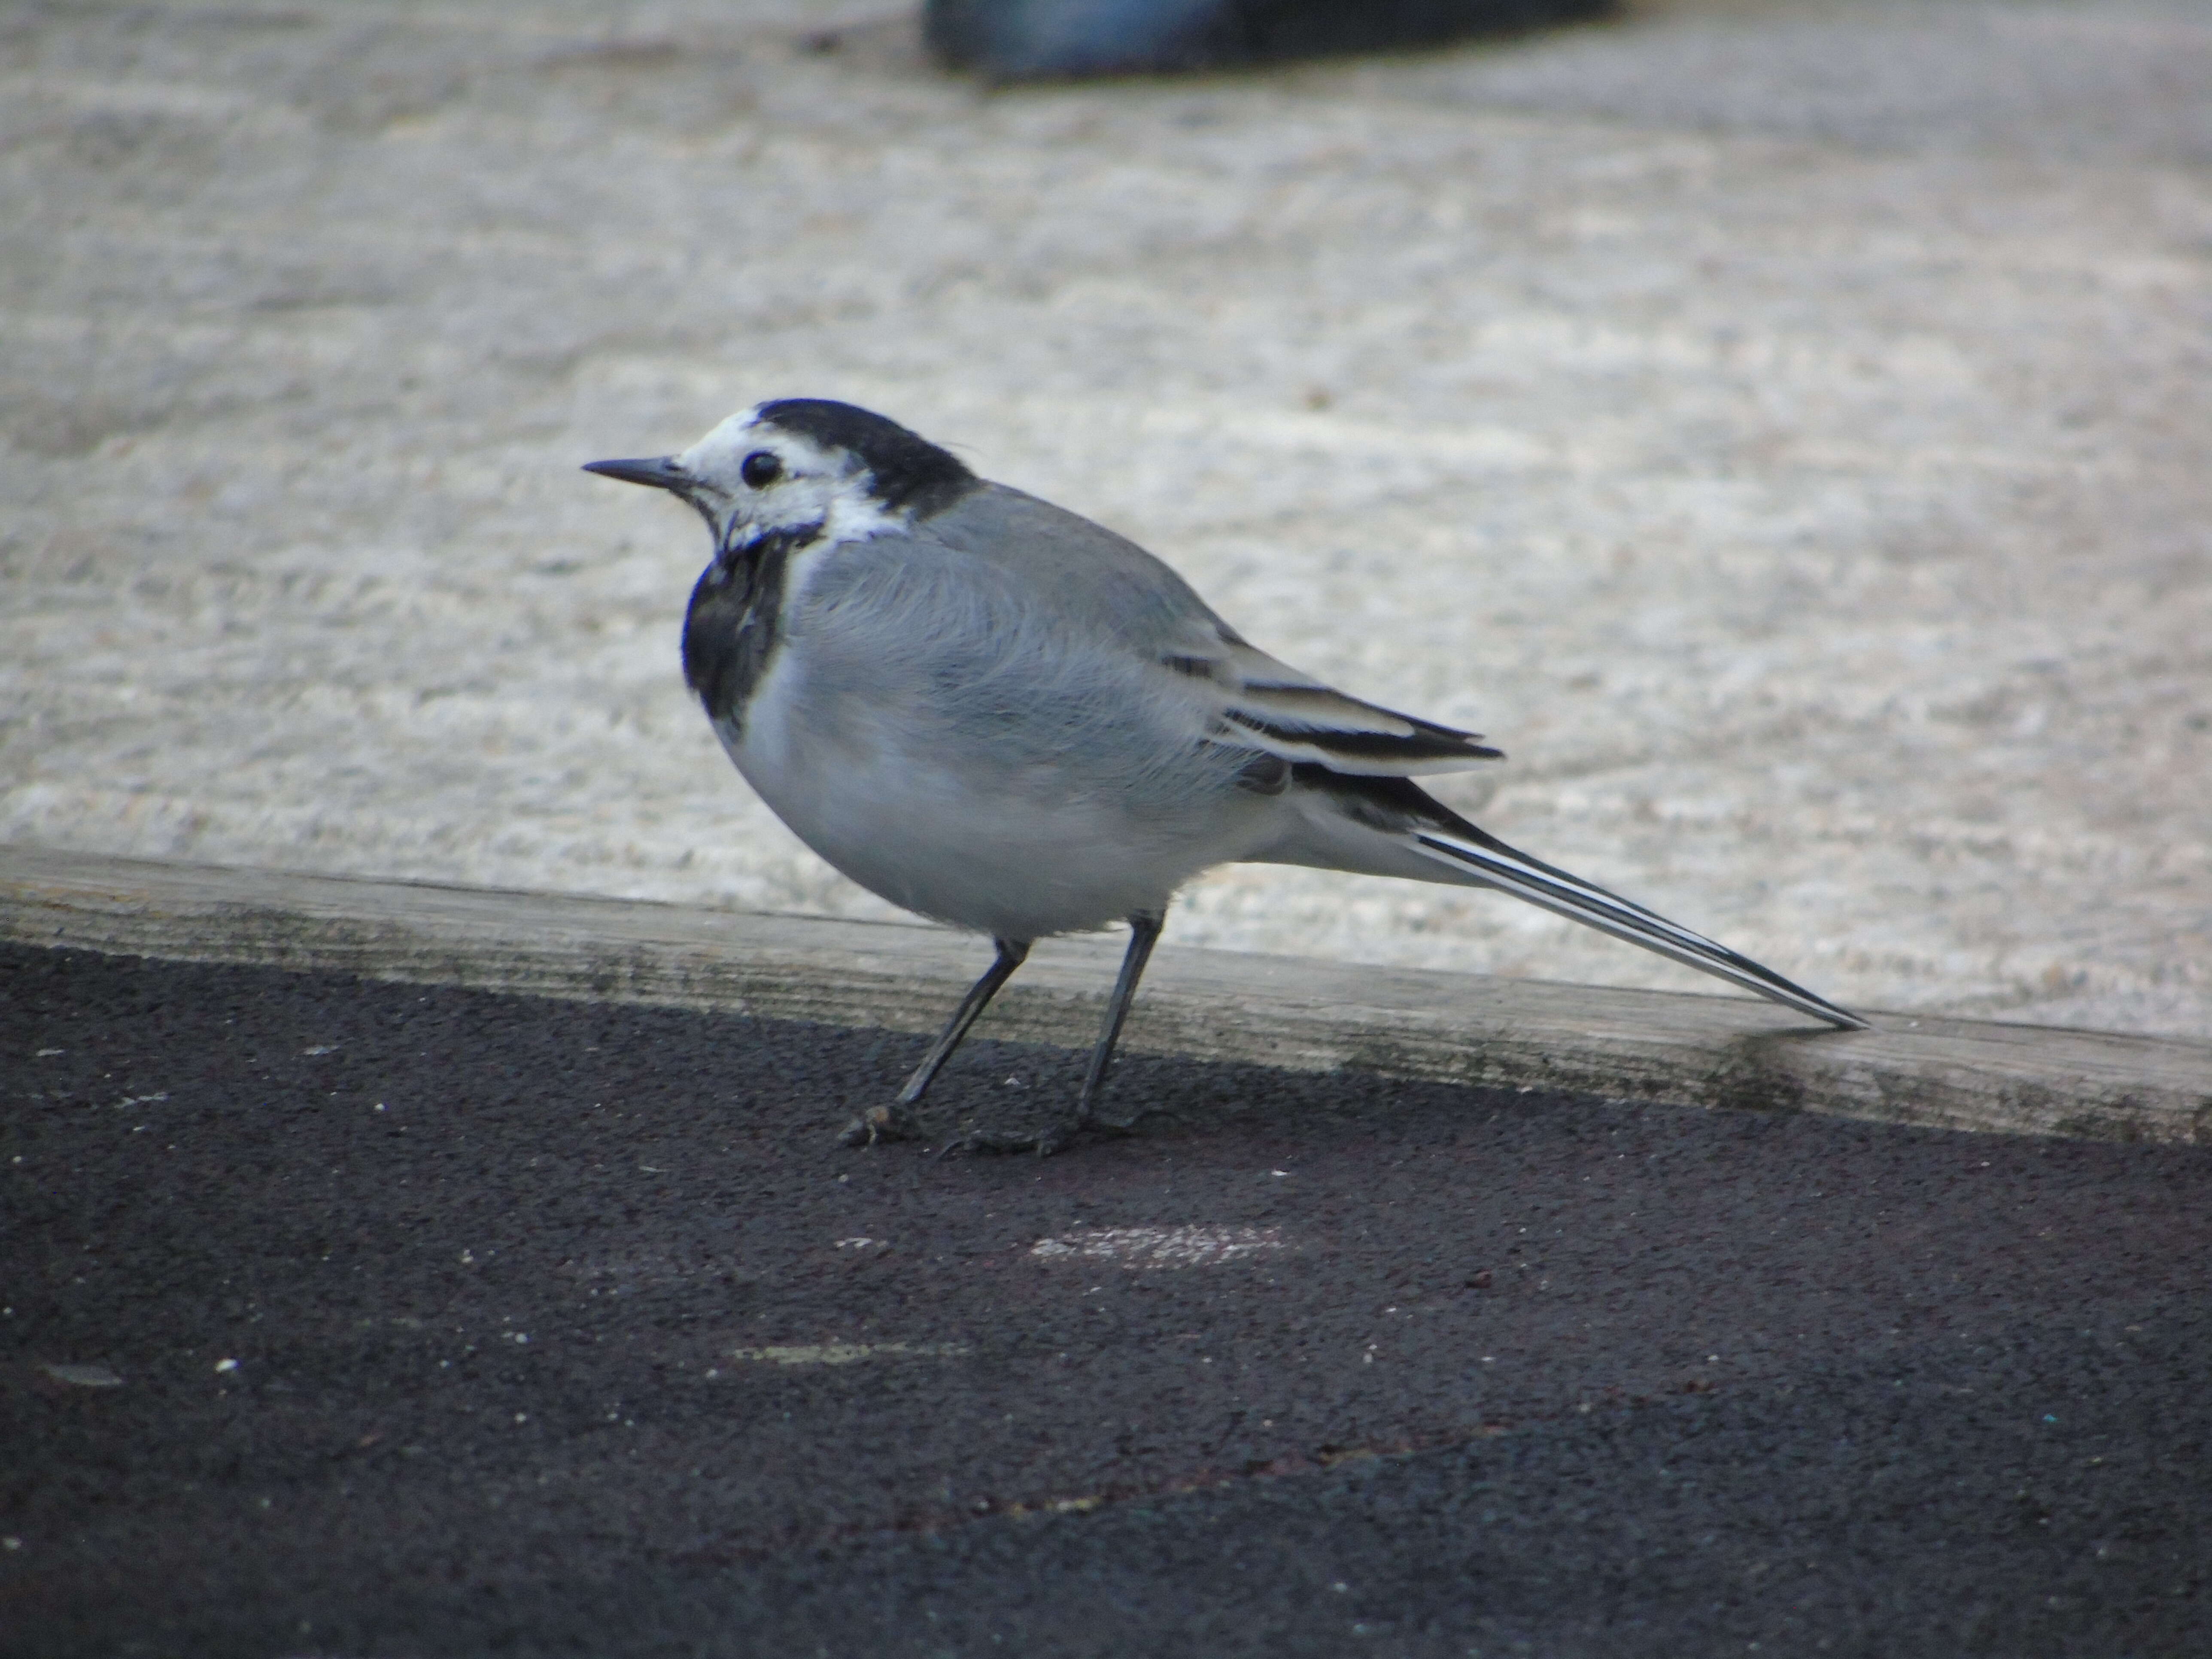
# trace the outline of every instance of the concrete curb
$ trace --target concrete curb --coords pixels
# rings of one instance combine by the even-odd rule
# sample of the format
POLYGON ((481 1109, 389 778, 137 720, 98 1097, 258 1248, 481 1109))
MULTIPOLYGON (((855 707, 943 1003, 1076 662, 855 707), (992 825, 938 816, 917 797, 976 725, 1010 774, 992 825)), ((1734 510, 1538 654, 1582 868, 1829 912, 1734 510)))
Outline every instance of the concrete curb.
MULTIPOLYGON (((1486 1086, 1538 1087, 1717 1107, 1802 1111, 1946 1127, 2197 1145, 2212 1143, 2212 1044, 1928 1017, 1877 1014, 1867 1032, 1834 1032, 1751 999, 1588 988, 1168 947, 1158 953, 1124 1040, 1131 1050, 1322 1072, 1340 1068, 1486 1086)), ((623 1000, 908 1031, 933 1031, 988 957, 977 940, 938 928, 695 909, 661 904, 125 860, 19 846, 0 848, 0 939, 180 960, 265 964, 576 999, 623 1000)), ((1120 952, 1115 940, 1068 939, 1042 944, 982 1024, 988 1036, 1069 1046, 1089 1044, 1120 952)))

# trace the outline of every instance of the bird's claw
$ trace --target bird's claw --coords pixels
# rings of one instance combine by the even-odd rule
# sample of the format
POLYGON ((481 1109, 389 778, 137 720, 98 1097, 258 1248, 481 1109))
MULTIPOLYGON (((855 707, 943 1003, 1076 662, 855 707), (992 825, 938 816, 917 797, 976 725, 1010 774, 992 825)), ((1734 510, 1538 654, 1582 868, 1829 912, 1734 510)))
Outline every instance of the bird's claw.
POLYGON ((901 1104, 872 1107, 854 1118, 839 1135, 841 1144, 848 1147, 863 1147, 883 1142, 920 1138, 920 1129, 917 1121, 901 1104))
POLYGON ((1070 1148, 1085 1125, 1081 1120, 1070 1119, 1052 1122, 1036 1129, 1009 1130, 976 1128, 950 1137, 936 1156, 939 1160, 962 1152, 971 1155, 1006 1155, 1030 1152, 1042 1159, 1070 1148))
MULTIPOLYGON (((1009 1155, 1028 1152, 1042 1158, 1071 1149, 1085 1133, 1120 1139, 1135 1133, 1138 1118, 1121 1121, 1080 1114, 1031 1128, 974 1127, 951 1134, 935 1155, 939 1160, 957 1155, 1009 1155)), ((854 1118, 839 1135, 842 1145, 857 1148, 887 1141, 925 1139, 920 1121, 902 1103, 872 1108, 854 1118)))

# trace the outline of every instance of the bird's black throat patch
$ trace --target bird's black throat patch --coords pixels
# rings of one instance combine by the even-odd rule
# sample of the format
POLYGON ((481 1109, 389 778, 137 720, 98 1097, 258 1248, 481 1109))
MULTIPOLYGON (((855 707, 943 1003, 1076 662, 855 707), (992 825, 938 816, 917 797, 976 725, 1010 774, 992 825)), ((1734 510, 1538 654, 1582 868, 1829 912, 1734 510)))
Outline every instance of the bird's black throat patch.
POLYGON ((747 702, 768 667, 779 641, 778 622, 789 556, 821 538, 824 526, 815 525, 769 532, 747 544, 721 550, 695 585, 685 617, 681 649, 685 678, 711 720, 741 728, 747 702))

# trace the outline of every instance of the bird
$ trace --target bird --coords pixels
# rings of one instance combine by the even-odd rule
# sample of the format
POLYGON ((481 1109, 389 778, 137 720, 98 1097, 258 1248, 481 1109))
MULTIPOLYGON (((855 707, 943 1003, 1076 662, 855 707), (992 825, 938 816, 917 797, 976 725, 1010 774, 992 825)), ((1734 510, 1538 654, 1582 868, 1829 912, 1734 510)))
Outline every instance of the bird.
POLYGON ((679 453, 589 462, 585 471, 669 492, 706 521, 714 551, 691 592, 682 629, 682 672, 735 769, 798 838, 845 876, 894 906, 990 939, 996 952, 894 1099, 859 1114, 841 1135, 848 1146, 923 1135, 916 1106, 975 1022, 1040 939, 1127 923, 1129 939, 1073 1109, 1029 1127, 949 1138, 945 1151, 1058 1152, 1086 1131, 1119 1130, 1097 1108, 1123 1024, 1175 894, 1200 872, 1229 862, 1277 863, 1497 890, 1707 973, 1844 1031, 1867 1022, 1753 960, 1503 842, 1439 802, 1413 781, 1502 760, 1480 735, 1360 701, 1251 645, 1167 564, 1115 532, 1014 488, 985 480, 952 453, 880 414, 832 399, 787 397, 739 410, 679 453))

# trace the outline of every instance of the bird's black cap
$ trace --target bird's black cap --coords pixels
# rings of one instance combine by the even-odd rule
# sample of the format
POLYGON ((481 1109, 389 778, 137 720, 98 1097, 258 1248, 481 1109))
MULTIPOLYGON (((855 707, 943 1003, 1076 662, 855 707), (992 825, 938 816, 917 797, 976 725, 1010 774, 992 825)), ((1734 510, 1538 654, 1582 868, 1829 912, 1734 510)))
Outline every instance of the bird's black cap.
POLYGON ((757 418, 827 448, 845 450, 855 455, 872 475, 873 492, 888 509, 910 509, 920 519, 945 509, 980 485, 980 479, 955 456, 884 416, 842 402, 793 398, 762 404, 757 418))

